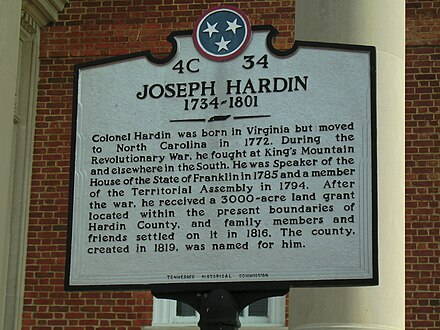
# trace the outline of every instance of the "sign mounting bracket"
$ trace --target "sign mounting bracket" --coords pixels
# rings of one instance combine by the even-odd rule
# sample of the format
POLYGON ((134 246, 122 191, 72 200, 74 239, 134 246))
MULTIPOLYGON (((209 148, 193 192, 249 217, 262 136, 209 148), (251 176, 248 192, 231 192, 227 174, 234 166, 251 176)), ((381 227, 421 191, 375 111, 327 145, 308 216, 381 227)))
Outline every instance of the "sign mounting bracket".
POLYGON ((222 288, 218 288, 210 291, 190 292, 162 292, 159 290, 152 290, 152 294, 157 298, 177 300, 185 303, 191 306, 199 313, 200 317, 198 325, 201 330, 237 330, 241 325, 239 319, 239 313, 246 307, 252 303, 261 299, 277 296, 282 296, 288 293, 290 288, 286 287, 275 290, 243 291, 230 291, 222 288))

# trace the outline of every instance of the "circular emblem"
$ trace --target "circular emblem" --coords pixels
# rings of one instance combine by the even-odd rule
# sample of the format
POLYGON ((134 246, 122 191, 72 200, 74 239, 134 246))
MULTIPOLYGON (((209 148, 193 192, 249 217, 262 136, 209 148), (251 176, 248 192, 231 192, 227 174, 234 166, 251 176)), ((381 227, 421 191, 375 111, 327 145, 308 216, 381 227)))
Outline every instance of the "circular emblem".
POLYGON ((250 39, 251 33, 251 29, 249 21, 247 17, 242 11, 237 8, 229 6, 220 6, 211 9, 204 13, 197 22, 193 34, 193 40, 196 47, 203 56, 214 61, 226 61, 234 58, 244 51, 250 39))

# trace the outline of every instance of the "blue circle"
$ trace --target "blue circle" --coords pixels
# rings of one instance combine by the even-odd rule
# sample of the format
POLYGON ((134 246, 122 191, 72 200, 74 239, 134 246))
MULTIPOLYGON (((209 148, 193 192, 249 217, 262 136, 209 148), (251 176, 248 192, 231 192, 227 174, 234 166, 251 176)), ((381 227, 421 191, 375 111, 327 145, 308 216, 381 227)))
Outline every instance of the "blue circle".
POLYGON ((209 54, 213 56, 223 57, 232 54, 241 48, 246 39, 248 32, 248 28, 246 23, 242 17, 235 12, 227 9, 220 9, 206 16, 199 24, 197 37, 201 48, 209 54), (212 33, 208 31, 211 26, 212 33), (223 39, 223 46, 218 44, 222 42, 223 39), (230 26, 232 23, 232 29, 230 26))

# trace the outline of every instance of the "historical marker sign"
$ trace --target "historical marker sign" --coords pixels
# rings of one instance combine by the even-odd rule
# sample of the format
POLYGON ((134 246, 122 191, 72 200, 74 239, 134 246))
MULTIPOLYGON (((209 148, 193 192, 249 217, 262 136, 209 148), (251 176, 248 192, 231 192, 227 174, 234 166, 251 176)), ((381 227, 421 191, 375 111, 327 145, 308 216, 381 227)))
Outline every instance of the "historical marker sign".
POLYGON ((275 31, 270 27, 250 27, 246 17, 241 11, 225 6, 208 11, 196 24, 194 31, 175 33, 169 37, 174 49, 167 59, 158 60, 146 52, 76 65, 68 256, 66 285, 68 289, 101 288, 120 286, 148 287, 158 284, 189 285, 193 284, 267 282, 301 285, 372 284, 377 282, 375 102, 375 50, 371 47, 297 42, 294 49, 284 52, 275 51, 271 43, 275 31))

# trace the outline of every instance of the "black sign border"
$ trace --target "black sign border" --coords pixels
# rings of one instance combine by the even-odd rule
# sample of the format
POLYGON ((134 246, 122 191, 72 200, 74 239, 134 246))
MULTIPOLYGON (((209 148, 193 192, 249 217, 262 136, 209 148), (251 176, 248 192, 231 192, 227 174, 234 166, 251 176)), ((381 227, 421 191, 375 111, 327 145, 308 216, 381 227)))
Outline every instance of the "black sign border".
POLYGON ((193 30, 177 31, 170 34, 166 40, 172 44, 172 50, 166 57, 160 58, 155 57, 150 50, 122 55, 76 64, 74 70, 72 113, 70 169, 68 211, 67 239, 64 287, 66 291, 118 291, 151 290, 164 293, 210 291, 216 289, 225 289, 231 291, 285 290, 291 287, 341 287, 374 286, 379 285, 378 236, 377 165, 377 133, 376 54, 376 48, 372 46, 305 41, 296 40, 292 48, 285 50, 277 50, 273 44, 274 38, 280 33, 271 25, 257 25, 252 27, 252 32, 263 31, 268 31, 266 46, 269 52, 278 57, 284 57, 292 55, 301 47, 361 51, 369 53, 370 59, 371 121, 371 134, 372 206, 371 223, 372 231, 372 277, 363 279, 312 280, 270 281, 222 282, 202 282, 198 283, 172 282, 163 284, 83 285, 70 285, 72 243, 75 163, 77 123, 78 87, 80 69, 142 57, 146 57, 152 63, 163 65, 172 60, 177 53, 178 49, 176 37, 183 36, 192 36, 193 30))

